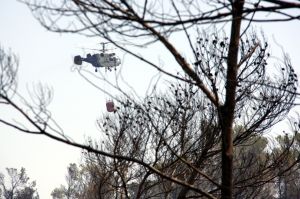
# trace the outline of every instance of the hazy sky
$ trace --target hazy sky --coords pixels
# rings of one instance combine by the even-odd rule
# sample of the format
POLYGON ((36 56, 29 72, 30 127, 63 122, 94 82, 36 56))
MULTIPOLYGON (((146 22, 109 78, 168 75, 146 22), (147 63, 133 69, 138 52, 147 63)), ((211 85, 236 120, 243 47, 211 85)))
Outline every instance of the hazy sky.
MULTIPOLYGON (((52 103, 49 107, 52 111, 53 116, 63 128, 67 134, 78 140, 82 140, 91 135, 95 134, 96 130, 95 121, 105 106, 103 94, 99 92, 88 84, 76 73, 71 71, 73 56, 77 53, 83 52, 81 47, 88 43, 85 38, 72 35, 62 35, 50 33, 43 29, 33 17, 27 7, 13 0, 0 0, 0 45, 6 49, 11 48, 11 50, 19 56, 20 64, 18 77, 20 93, 26 93, 27 88, 31 89, 35 83, 42 83, 48 85, 54 90, 54 95, 52 103)), ((42 199, 50 198, 51 191, 62 183, 64 183, 66 170, 69 163, 74 162, 79 162, 80 158, 80 150, 60 144, 50 140, 45 137, 28 135, 6 128, 0 125, 0 171, 5 172, 4 168, 9 167, 19 168, 22 166, 26 168, 30 178, 37 181, 38 190, 42 199)), ((0 110, 0 114, 11 114, 0 110)))
MULTIPOLYGON (((27 7, 13 0, 0 0, 0 45, 6 49, 10 49, 18 55, 20 60, 19 76, 19 89, 20 93, 25 93, 37 83, 42 83, 51 87, 54 92, 54 98, 49 108, 57 122, 61 125, 66 133, 76 140, 83 141, 89 136, 96 138, 101 136, 97 130, 95 121, 101 114, 105 107, 105 101, 108 97, 91 86, 76 73, 71 71, 73 56, 84 51, 79 47, 95 47, 95 43, 100 42, 95 39, 86 38, 76 35, 51 33, 42 28, 32 16, 27 7)), ((25 167, 30 178, 37 181, 38 189, 41 199, 48 199, 52 190, 64 182, 65 178, 66 169, 69 163, 74 162, 78 163, 80 160, 80 150, 52 141, 45 137, 41 136, 26 135, 0 125, 0 172, 4 172, 6 167, 12 167, 16 168, 25 167)), ((274 40, 284 47, 285 51, 289 54, 299 76, 300 68, 300 58, 299 54, 300 42, 300 21, 286 23, 256 24, 256 28, 263 29, 270 43, 273 48, 272 52, 278 56, 281 54, 279 47, 275 44, 274 40)), ((131 58, 120 53, 122 60, 122 69, 124 72, 124 77, 135 86, 140 85, 145 82, 144 79, 148 69, 131 58)), ((13 117, 13 113, 7 112, 0 110, 0 115, 7 115, 13 117)), ((162 55, 155 55, 153 51, 154 60, 161 59, 162 55)), ((148 52, 150 57, 152 52, 148 52)))

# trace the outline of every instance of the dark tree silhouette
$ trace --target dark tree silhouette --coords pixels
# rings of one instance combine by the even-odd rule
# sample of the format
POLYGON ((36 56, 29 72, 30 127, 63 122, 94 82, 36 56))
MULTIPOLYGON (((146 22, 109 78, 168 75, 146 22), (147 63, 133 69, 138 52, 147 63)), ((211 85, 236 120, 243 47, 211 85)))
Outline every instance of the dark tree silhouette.
MULTIPOLYGON (((256 39, 244 37, 252 22, 288 21, 300 18, 297 13, 289 10, 294 9, 299 9, 300 5, 297 1, 176 1, 128 1, 124 0, 116 1, 83 1, 79 0, 55 2, 49 1, 22 1, 31 9, 34 15, 42 25, 52 32, 68 32, 101 37, 113 43, 119 48, 158 70, 163 74, 184 82, 189 82, 198 87, 212 108, 216 113, 217 127, 220 128, 222 169, 221 198, 233 198, 233 157, 234 145, 244 141, 255 132, 262 133, 285 116, 291 108, 295 97, 295 90, 296 78, 288 59, 285 59, 282 74, 279 74, 279 81, 270 78, 265 67, 266 45, 256 39), (155 42, 160 42, 171 55, 185 75, 178 75, 172 71, 167 71, 151 60, 147 59, 140 55, 136 47, 149 46, 155 42), (206 40, 199 40, 200 46, 193 42, 201 25, 231 23, 229 39, 219 40, 219 36, 214 39, 209 38, 208 41, 213 51, 217 47, 213 55, 209 49, 202 56, 201 51, 206 40), (178 51, 179 47, 173 39, 176 34, 182 34, 194 57, 195 63, 191 63, 178 51), (234 126, 237 121, 244 119, 247 130, 234 135, 234 126), (203 56, 211 56, 206 62, 202 61, 203 56), (248 23, 243 30, 241 26, 242 21, 248 23), (211 60, 215 60, 216 66, 212 66, 211 60), (128 46, 113 41, 121 41, 128 46), (267 17, 260 14, 267 13, 267 17), (242 119, 238 119, 239 114, 242 119)), ((57 140, 94 152, 114 158, 119 158, 137 163, 167 179, 172 180, 210 198, 214 197, 206 191, 197 189, 189 184, 171 177, 140 159, 121 155, 115 155, 73 142, 62 134, 59 128, 52 121, 49 113, 44 110, 45 103, 40 104, 43 108, 37 107, 40 112, 33 110, 35 120, 4 94, 2 98, 4 102, 16 108, 37 130, 31 131, 2 120, 6 124, 24 132, 42 134, 57 140), (61 134, 55 137, 50 131, 61 134)), ((40 89, 42 96, 41 101, 46 102, 48 92, 40 89)))
MULTIPOLYGON (((221 165, 221 145, 220 128, 217 121, 216 110, 210 105, 206 103, 198 88, 193 84, 172 84, 166 93, 162 94, 157 93, 146 98, 143 102, 131 101, 126 98, 120 100, 121 105, 115 114, 105 114, 98 122, 100 128, 106 138, 99 142, 88 141, 88 145, 94 148, 104 150, 117 156, 124 156, 141 160, 153 166, 169 176, 192 185, 199 189, 208 190, 216 197, 220 197, 221 165)), ((148 170, 144 167, 133 162, 128 162, 118 158, 112 159, 93 153, 84 153, 81 173, 87 181, 83 182, 85 188, 81 195, 82 198, 105 198, 109 197, 126 198, 199 198, 204 197, 189 187, 181 185, 171 180, 167 180, 156 173, 148 170)), ((237 141, 235 146, 233 176, 234 182, 233 198, 275 198, 277 182, 282 176, 289 176, 292 171, 296 179, 298 160, 296 153, 291 159, 290 152, 299 147, 299 143, 295 142, 272 147, 267 139, 261 136, 265 133, 261 131, 253 131, 240 139, 240 134, 249 130, 237 125, 233 131, 237 141)))
POLYGON ((13 168, 6 168, 7 173, 7 177, 5 180, 5 175, 1 173, 0 174, 0 198, 9 199, 39 199, 39 196, 37 191, 35 187, 36 185, 35 181, 31 182, 29 182, 29 178, 26 173, 25 169, 23 167, 19 172, 17 169, 13 168))

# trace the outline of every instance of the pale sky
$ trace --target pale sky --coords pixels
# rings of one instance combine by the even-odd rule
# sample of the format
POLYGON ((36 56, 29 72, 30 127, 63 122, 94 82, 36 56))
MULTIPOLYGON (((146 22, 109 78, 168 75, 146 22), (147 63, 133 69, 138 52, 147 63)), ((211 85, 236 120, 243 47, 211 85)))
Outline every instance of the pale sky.
MULTIPOLYGON (((108 97, 91 86, 76 73, 71 71, 73 55, 84 53, 81 47, 95 47, 98 40, 70 34, 60 34, 48 32, 38 24, 31 14, 27 7, 13 0, 0 0, 0 45, 5 49, 10 49, 19 56, 20 64, 18 77, 19 81, 19 92, 24 93, 36 83, 42 83, 51 87, 54 92, 54 99, 49 107, 55 119, 63 128, 66 134, 77 140, 82 141, 89 136, 96 138, 101 137, 96 127, 96 120, 105 109, 105 101, 108 97)), ((31 180, 36 180, 39 194, 41 199, 51 199, 50 194, 52 190, 65 182, 66 169, 69 163, 80 161, 80 150, 58 143, 42 136, 27 135, 0 125, 0 172, 4 172, 6 167, 20 168, 25 167, 31 180)), ((298 75, 300 71, 300 58, 299 54, 300 44, 300 20, 286 23, 256 24, 257 28, 262 28, 267 36, 274 53, 279 56, 281 53, 273 38, 288 52, 298 75)), ((145 75, 150 67, 145 67, 135 60, 128 56, 123 56, 122 52, 118 52, 122 60, 122 69, 126 80, 134 86, 141 86, 145 81, 145 75)), ((155 51, 147 52, 154 60, 160 60, 163 56, 155 51)), ((13 117, 12 113, 0 110, 0 114, 13 117)), ((144 90, 146 86, 137 89, 144 90)), ((113 77, 112 73, 108 75, 113 77)))

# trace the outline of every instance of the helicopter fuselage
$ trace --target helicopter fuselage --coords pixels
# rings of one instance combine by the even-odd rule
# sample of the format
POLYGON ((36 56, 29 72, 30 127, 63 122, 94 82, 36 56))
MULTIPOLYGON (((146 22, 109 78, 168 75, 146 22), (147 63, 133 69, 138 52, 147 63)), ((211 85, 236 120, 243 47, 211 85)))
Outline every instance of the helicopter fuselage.
POLYGON ((121 64, 120 58, 116 57, 115 53, 97 53, 92 55, 91 54, 87 54, 86 58, 82 57, 79 55, 74 57, 74 63, 78 65, 82 65, 82 61, 92 64, 95 68, 98 68, 103 67, 107 69, 112 69, 110 68, 116 67, 121 64))

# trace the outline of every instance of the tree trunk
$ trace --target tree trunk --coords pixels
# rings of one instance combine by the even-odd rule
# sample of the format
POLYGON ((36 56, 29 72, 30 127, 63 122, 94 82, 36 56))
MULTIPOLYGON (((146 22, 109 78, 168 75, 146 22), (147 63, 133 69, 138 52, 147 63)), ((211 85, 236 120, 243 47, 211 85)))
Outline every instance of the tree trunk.
POLYGON ((237 82, 238 60, 239 42, 240 36, 240 32, 242 17, 242 13, 244 2, 243 0, 235 0, 232 4, 232 20, 230 40, 228 56, 227 63, 226 96, 224 105, 220 109, 220 115, 219 115, 222 131, 222 180, 221 199, 232 199, 233 195, 233 138, 233 130, 234 116, 236 101, 235 97, 236 91, 237 82))

